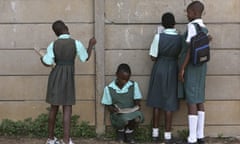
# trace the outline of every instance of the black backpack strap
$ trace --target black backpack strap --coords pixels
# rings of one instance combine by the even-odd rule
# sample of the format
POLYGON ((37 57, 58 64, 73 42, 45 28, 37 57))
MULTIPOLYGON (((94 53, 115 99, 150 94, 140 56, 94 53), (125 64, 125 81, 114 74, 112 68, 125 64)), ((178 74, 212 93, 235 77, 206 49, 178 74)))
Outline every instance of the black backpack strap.
POLYGON ((197 33, 202 31, 202 30, 201 26, 197 23, 193 23, 194 27, 195 26, 197 33))
POLYGON ((133 89, 135 86, 135 81, 131 80, 130 80, 133 84, 133 89))

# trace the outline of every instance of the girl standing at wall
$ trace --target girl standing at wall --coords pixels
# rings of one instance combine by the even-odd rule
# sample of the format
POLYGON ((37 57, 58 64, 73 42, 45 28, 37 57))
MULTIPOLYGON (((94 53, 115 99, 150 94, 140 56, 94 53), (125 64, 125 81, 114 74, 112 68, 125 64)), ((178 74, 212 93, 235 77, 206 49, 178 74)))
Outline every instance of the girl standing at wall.
POLYGON ((53 23, 52 28, 58 38, 58 39, 51 43, 47 48, 47 52, 41 59, 44 65, 49 66, 56 64, 52 70, 49 76, 48 82, 46 102, 51 105, 49 114, 48 127, 48 139, 46 144, 59 144, 59 141, 54 136, 54 130, 57 112, 58 112, 59 106, 63 106, 63 120, 64 136, 62 141, 61 139, 61 144, 73 144, 73 143, 70 137, 70 126, 72 111, 72 107, 75 103, 75 95, 74 72, 74 63, 76 54, 83 63, 88 60, 91 54, 92 49, 96 42, 95 38, 89 39, 89 45, 87 51, 80 41, 72 39, 70 36, 68 28, 63 21, 59 20, 53 23))
POLYGON ((182 46, 182 37, 179 35, 174 27, 175 25, 175 19, 173 14, 169 13, 165 13, 162 17, 162 24, 164 28, 163 32, 159 34, 156 34, 151 45, 150 52, 151 59, 155 62, 152 71, 150 80, 149 89, 147 100, 147 105, 153 108, 153 116, 152 141, 159 141, 159 127, 160 109, 164 110, 165 124, 165 130, 164 135, 165 143, 170 143, 172 140, 171 130, 172 120, 172 112, 178 110, 177 86, 178 78, 177 76, 178 72, 178 57, 180 53, 182 46))

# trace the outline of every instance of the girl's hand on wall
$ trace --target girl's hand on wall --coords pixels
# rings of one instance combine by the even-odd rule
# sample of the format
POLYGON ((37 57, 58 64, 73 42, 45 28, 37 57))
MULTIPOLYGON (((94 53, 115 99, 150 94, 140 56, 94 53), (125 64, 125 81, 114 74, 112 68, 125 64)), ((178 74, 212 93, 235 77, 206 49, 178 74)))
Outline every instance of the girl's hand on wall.
POLYGON ((97 42, 95 38, 96 37, 92 37, 89 41, 89 45, 94 46, 97 42))

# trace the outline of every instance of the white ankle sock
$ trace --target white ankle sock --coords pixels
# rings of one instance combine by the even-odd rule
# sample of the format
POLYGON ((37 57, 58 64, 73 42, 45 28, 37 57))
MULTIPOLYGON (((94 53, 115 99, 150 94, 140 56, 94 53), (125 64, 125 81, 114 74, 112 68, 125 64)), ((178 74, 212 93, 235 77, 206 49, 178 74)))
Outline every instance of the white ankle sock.
POLYGON ((159 137, 159 128, 153 128, 152 131, 152 137, 159 137))
POLYGON ((131 130, 127 128, 125 131, 125 133, 131 133, 135 130, 131 130))
POLYGON ((170 140, 171 138, 171 132, 164 132, 164 139, 166 140, 170 140))
POLYGON ((118 129, 118 132, 124 132, 125 131, 124 127, 123 129, 118 129))
POLYGON ((205 116, 205 112, 203 111, 198 111, 198 118, 197 133, 197 138, 200 139, 204 138, 204 130, 205 116))
POLYGON ((189 129, 189 133, 188 142, 191 143, 195 143, 197 140, 197 130, 198 116, 196 115, 188 115, 188 119, 189 129))

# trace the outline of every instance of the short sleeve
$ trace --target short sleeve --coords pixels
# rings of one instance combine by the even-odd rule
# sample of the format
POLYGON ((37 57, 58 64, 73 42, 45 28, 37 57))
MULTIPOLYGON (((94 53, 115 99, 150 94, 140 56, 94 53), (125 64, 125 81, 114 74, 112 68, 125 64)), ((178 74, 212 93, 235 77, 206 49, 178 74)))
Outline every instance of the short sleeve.
POLYGON ((88 57, 88 54, 86 49, 80 41, 76 40, 75 41, 76 47, 77 55, 80 61, 84 62, 87 61, 88 57))
POLYGON ((159 38, 159 34, 155 34, 153 41, 152 41, 149 53, 150 56, 157 57, 158 56, 158 52, 159 38))
POLYGON ((137 82, 134 82, 134 99, 142 99, 142 95, 139 87, 137 82))
POLYGON ((196 35, 196 31, 195 26, 191 23, 190 22, 187 26, 187 35, 186 42, 189 43, 190 43, 192 37, 196 35))
POLYGON ((105 105, 112 105, 112 100, 108 87, 105 87, 104 90, 102 98, 101 103, 105 105))
POLYGON ((43 57, 43 59, 42 59, 44 63, 48 65, 52 65, 54 62, 54 57, 53 46, 54 42, 52 42, 47 48, 47 52, 43 57))

